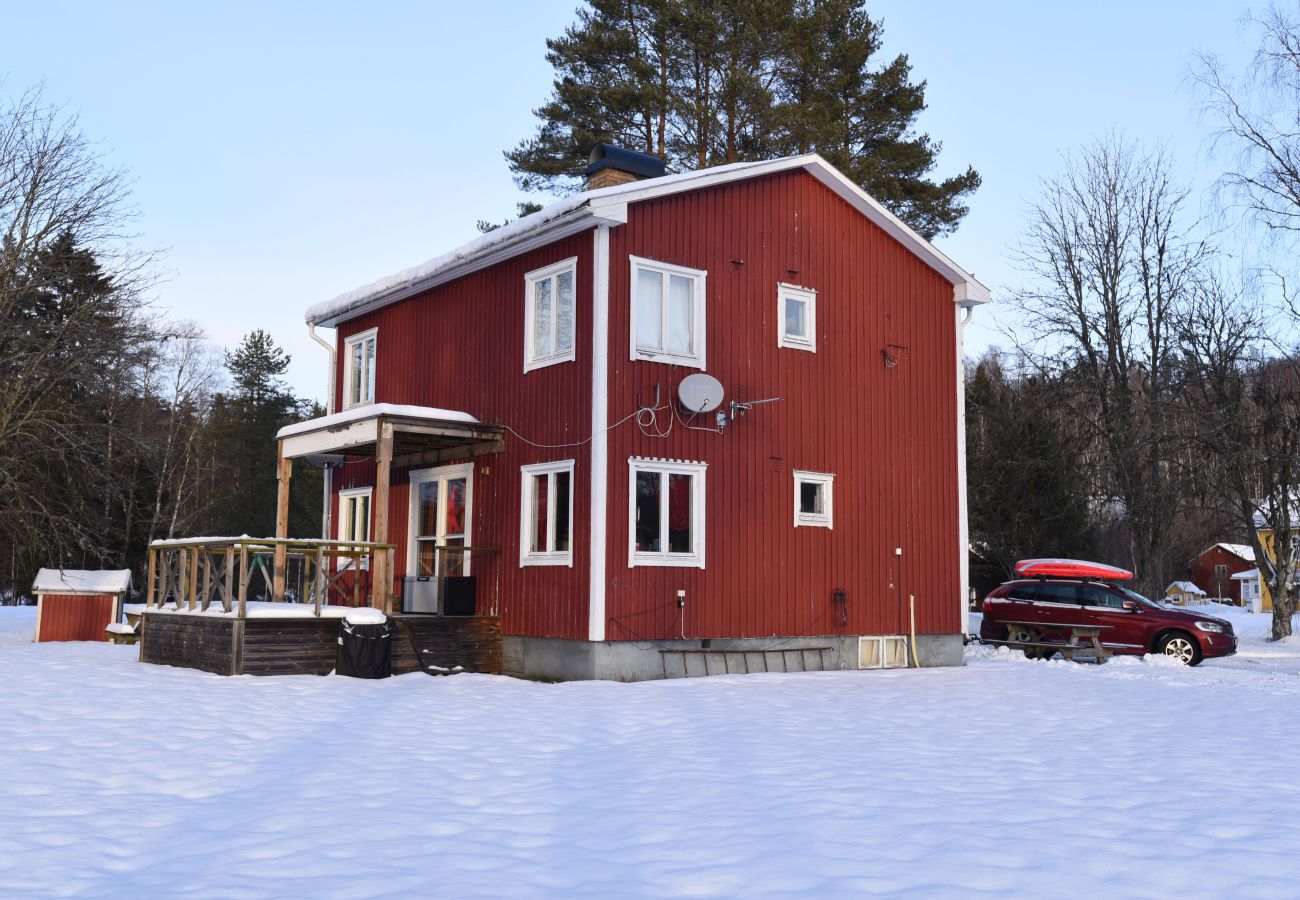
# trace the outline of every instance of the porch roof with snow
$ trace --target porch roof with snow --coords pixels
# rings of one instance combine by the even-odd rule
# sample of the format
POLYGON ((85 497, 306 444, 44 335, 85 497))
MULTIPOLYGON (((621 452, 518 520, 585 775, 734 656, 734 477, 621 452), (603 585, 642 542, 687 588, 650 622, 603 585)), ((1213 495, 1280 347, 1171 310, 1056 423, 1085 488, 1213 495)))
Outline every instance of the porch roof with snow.
POLYGON ((991 291, 816 153, 766 161, 742 162, 632 182, 575 194, 481 236, 445 254, 310 307, 304 317, 309 324, 330 327, 570 235, 601 225, 615 226, 627 223, 629 205, 637 202, 794 170, 806 171, 926 263, 954 286, 954 301, 962 305, 989 302, 991 291))
POLYGON ((451 459, 500 452, 504 447, 504 426, 482 423, 465 412, 410 405, 375 403, 283 427, 277 434, 283 459, 291 459, 325 455, 376 456, 382 429, 387 426, 392 429, 392 466, 431 465, 451 459))

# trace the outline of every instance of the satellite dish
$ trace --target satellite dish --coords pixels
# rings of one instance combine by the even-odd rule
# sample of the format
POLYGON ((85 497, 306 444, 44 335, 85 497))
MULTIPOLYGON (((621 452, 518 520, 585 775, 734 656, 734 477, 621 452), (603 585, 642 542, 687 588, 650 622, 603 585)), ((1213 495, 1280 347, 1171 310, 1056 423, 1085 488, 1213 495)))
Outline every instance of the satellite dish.
POLYGON ((703 373, 696 373, 688 376, 681 381, 678 387, 678 400, 683 409, 691 413, 707 413, 715 410, 721 405, 724 395, 724 388, 718 379, 703 373))

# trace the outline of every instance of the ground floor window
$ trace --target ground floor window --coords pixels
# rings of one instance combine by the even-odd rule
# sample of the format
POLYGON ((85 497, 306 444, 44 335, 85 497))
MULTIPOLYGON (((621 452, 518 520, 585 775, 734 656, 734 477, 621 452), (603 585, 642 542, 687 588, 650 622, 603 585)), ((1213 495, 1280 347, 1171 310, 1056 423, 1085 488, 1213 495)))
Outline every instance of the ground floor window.
MULTIPOLYGON (((337 532, 338 540, 343 541, 368 542, 370 538, 370 531, 372 488, 341 490, 339 495, 340 509, 337 532)), ((347 568, 351 566, 351 560, 341 560, 338 568, 347 568)), ((366 569, 368 558, 362 558, 362 567, 366 569)))
POLYGON ((833 474, 794 470, 794 525, 833 528, 833 474))
POLYGON ((653 565, 658 566, 704 567, 705 480, 706 464, 631 458, 630 463, 630 517, 629 566, 653 565))
POLYGON ((573 459, 558 462, 525 466, 521 467, 521 538, 520 565, 572 565, 573 459))

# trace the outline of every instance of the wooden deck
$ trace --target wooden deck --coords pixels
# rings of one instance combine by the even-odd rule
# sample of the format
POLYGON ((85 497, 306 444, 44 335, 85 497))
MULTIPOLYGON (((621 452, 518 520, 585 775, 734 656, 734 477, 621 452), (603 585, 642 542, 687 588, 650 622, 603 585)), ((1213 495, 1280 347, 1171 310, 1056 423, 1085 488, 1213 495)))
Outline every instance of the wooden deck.
MULTIPOLYGON (((338 618, 247 618, 187 615, 152 609, 145 614, 139 650, 141 662, 197 669, 223 675, 252 675, 329 674, 334 671, 341 623, 338 618)), ((499 619, 492 617, 444 617, 400 614, 389 619, 393 626, 392 673, 399 674, 424 670, 431 673, 459 671, 500 674, 502 661, 502 644, 499 619)))

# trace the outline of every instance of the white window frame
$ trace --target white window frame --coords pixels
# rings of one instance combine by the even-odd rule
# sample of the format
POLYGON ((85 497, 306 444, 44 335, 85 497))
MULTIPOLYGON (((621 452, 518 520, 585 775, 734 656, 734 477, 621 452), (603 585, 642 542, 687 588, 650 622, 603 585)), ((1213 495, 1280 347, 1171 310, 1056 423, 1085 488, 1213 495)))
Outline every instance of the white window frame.
POLYGON ((575 459, 556 462, 521 466, 520 539, 519 566, 573 566, 574 477, 575 459), (556 552, 553 548, 556 491, 554 486, 557 474, 569 474, 569 550, 556 552), (549 549, 544 552, 535 552, 531 550, 532 509, 534 500, 534 481, 536 476, 548 476, 546 524, 546 542, 549 549))
POLYGON ((524 359, 523 372, 527 372, 575 359, 578 340, 578 297, 577 264, 578 258, 574 256, 543 268, 525 274, 524 359), (552 348, 556 346, 559 318, 558 277, 566 271, 570 271, 573 277, 574 293, 573 316, 573 341, 569 350, 556 352, 540 357, 536 356, 534 346, 535 285, 540 281, 552 280, 552 348))
MULTIPOLYGON (((367 498, 367 518, 364 537, 359 540, 365 543, 370 542, 371 528, 374 520, 373 493, 372 487, 340 490, 338 495, 340 506, 336 531, 338 540, 351 542, 358 540, 355 536, 355 522, 352 515, 349 511, 350 503, 363 497, 367 498)), ((337 570, 351 569, 352 559, 344 558, 338 562, 337 570)), ((361 569, 368 570, 369 558, 367 554, 361 558, 361 569)))
MULTIPOLYGON (((630 256, 629 332, 630 336, 630 359, 679 365, 704 370, 706 366, 706 292, 707 271, 680 266, 635 256, 630 256), (667 351, 643 348, 638 345, 637 330, 637 274, 639 268, 663 274, 666 292, 669 276, 676 275, 691 278, 693 282, 692 310, 695 347, 695 354, 675 354, 667 351)), ((660 310, 663 321, 660 335, 666 335, 668 307, 666 293, 660 310)))
MULTIPOLYGON (((375 403, 375 384, 372 380, 369 385, 369 397, 363 391, 358 401, 352 402, 352 396, 355 377, 352 368, 352 348, 357 344, 362 344, 373 341, 375 349, 376 371, 377 376, 378 345, 377 340, 378 327, 375 327, 348 337, 344 340, 344 361, 343 408, 347 409, 375 403)), ((363 369, 364 367, 364 352, 363 354, 363 369)))
POLYGON ((868 669, 909 668, 908 641, 907 636, 895 635, 859 636, 858 659, 858 669, 868 669), (874 662, 869 658, 874 655, 874 662))
POLYGON ((794 527, 806 526, 833 529, 833 496, 834 474, 799 470, 794 470, 793 474, 794 482, 794 527), (823 514, 801 512, 801 486, 806 483, 821 485, 823 493, 823 514))
MULTIPOLYGON (((706 524, 706 463, 629 457, 629 492, 628 533, 629 568, 644 566, 698 568, 705 569, 706 524), (691 534, 692 548, 690 553, 672 553, 666 549, 658 552, 638 551, 636 545, 636 476, 638 472, 652 472, 664 476, 676 474, 692 476, 692 488, 691 505, 692 511, 691 534)), ((668 519, 668 490, 661 491, 660 523, 665 532, 668 519)), ((667 540, 661 540, 661 546, 667 547, 667 540)))
POLYGON ((778 346, 784 348, 797 349, 816 353, 816 306, 817 294, 816 290, 786 283, 778 283, 777 300, 778 346), (805 322, 808 334, 802 337, 786 334, 785 301, 788 296, 804 301, 806 309, 805 322))
MULTIPOLYGON (((409 474, 407 561, 407 575, 413 577, 419 576, 417 526, 419 515, 419 498, 418 485, 425 482, 440 481, 436 539, 445 537, 446 482, 463 477, 466 481, 464 542, 466 547, 472 546, 474 485, 473 481, 474 463, 455 465, 412 470, 409 474)), ((472 574, 473 552, 465 552, 463 575, 468 576, 472 574)), ((440 559, 437 566, 441 570, 440 559)))

